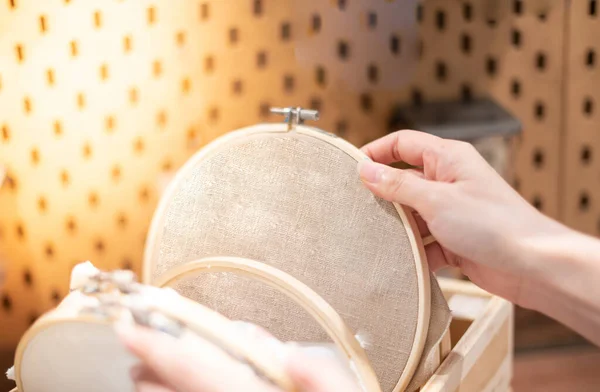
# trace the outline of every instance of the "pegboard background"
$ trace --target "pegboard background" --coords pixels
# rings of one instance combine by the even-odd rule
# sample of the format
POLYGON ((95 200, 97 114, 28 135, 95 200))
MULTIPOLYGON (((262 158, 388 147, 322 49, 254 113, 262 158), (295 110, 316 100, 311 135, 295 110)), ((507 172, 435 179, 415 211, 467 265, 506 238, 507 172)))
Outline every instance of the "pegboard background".
POLYGON ((600 46, 598 39, 600 32, 600 2, 589 0, 572 2, 568 21, 569 27, 568 52, 567 61, 568 71, 565 83, 566 99, 566 129, 565 138, 563 203, 564 219, 567 224, 578 229, 594 235, 600 234, 600 206, 598 202, 600 194, 600 161, 598 157, 600 150, 600 116, 598 112, 600 101, 600 57, 600 46))
MULTIPOLYGON (((525 197, 550 216, 560 217, 559 159, 561 147, 566 8, 569 1, 426 0, 419 2, 356 0, 317 1, 245 0, 98 1, 56 0, 44 2, 5 0, 0 5, 0 155, 10 177, 0 192, 0 255, 6 272, 0 300, 0 345, 13 345, 32 320, 58 302, 66 293, 69 272, 74 263, 89 259, 102 268, 132 268, 139 271, 146 231, 166 178, 203 144, 226 132, 262 121, 279 121, 268 116, 269 106, 303 105, 321 110, 320 127, 361 145, 388 132, 388 121, 394 107, 403 102, 491 95, 523 121, 524 133, 516 143, 515 185, 525 197)), ((593 141, 590 123, 581 133, 593 141)), ((580 146, 571 147, 578 158, 580 146)))

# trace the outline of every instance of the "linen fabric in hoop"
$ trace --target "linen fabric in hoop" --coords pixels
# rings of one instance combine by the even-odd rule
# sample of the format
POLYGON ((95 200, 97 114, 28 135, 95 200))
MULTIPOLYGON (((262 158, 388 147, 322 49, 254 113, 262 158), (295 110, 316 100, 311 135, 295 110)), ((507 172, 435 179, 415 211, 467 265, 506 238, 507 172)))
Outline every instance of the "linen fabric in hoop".
MULTIPOLYGON (((196 259, 213 256, 243 257, 266 263, 289 274, 307 285, 331 304, 353 331, 368 340, 365 349, 385 391, 403 390, 414 375, 426 346, 434 346, 441 336, 428 337, 433 292, 438 305, 441 293, 435 282, 431 283, 420 238, 415 234, 413 217, 404 208, 377 198, 361 184, 356 171, 357 161, 366 157, 349 143, 317 129, 301 126, 289 131, 286 124, 263 124, 231 133, 206 146, 180 170, 162 199, 152 224, 144 261, 144 283, 153 283, 172 268, 196 259)), ((323 338, 323 332, 313 327, 300 307, 291 304, 265 287, 229 274, 198 276, 180 293, 212 307, 229 318, 248 321, 260 325, 282 340, 307 341, 323 338)), ((449 318, 443 297, 441 309, 434 309, 446 328, 449 318)))

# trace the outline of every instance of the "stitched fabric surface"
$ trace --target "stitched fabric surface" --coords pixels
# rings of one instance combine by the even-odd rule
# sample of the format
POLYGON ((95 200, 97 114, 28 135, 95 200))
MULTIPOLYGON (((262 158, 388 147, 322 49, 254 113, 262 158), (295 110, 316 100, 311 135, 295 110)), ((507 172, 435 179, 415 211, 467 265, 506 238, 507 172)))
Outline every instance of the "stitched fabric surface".
MULTIPOLYGON (((168 207, 153 271, 153 278, 182 263, 207 256, 233 256, 249 258, 269 264, 293 276, 309 286, 331 304, 354 332, 367 339, 366 351, 385 391, 392 390, 406 364, 415 336, 418 307, 418 290, 413 254, 405 229, 393 205, 375 197, 361 185, 356 172, 356 161, 337 147, 309 136, 292 132, 283 134, 261 134, 230 144, 200 162, 180 185, 168 207)), ((324 333, 302 308, 266 285, 233 274, 206 274, 180 283, 179 292, 211 307, 231 318, 257 323, 282 340, 319 341, 325 339, 324 333)), ((449 320, 449 311, 434 279, 432 285, 432 333, 428 334, 427 345, 420 368, 426 370, 427 354, 440 338, 449 320)), ((418 373, 413 383, 420 383, 418 373)))

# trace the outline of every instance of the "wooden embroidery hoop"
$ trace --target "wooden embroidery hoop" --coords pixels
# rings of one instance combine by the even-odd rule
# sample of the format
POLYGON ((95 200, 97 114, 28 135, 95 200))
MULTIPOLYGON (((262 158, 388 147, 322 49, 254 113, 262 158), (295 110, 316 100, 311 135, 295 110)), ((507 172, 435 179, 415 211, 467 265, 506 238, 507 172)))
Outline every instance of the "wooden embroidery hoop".
MULTIPOLYGON (((287 392, 294 392, 295 388, 282 363, 276 358, 266 353, 257 342, 250 342, 240 335, 231 320, 213 310, 177 294, 172 290, 152 288, 151 301, 145 301, 143 310, 148 315, 159 313, 161 320, 174 321, 178 329, 195 333, 213 343, 237 359, 242 361, 256 370, 272 383, 287 392)), ((13 391, 27 392, 23 384, 22 373, 23 361, 29 347, 35 350, 36 338, 58 326, 85 325, 95 327, 106 327, 105 333, 114 334, 111 313, 104 313, 101 302, 98 306, 88 304, 84 300, 87 295, 85 288, 70 293, 58 307, 41 316, 24 335, 20 341, 15 356, 15 379, 17 386, 13 391)), ((372 383, 369 377, 369 362, 360 364, 366 381, 372 383)), ((160 325, 144 325, 147 327, 165 331, 169 330, 164 323, 160 325)), ((129 296, 127 289, 118 296, 124 298, 129 296)), ((337 331, 344 332, 344 325, 336 325, 337 331)), ((149 290, 148 286, 136 284, 131 287, 140 287, 149 290)), ((129 375, 129 369, 125 367, 122 371, 129 375)), ((305 291, 299 297, 312 294, 305 291)), ((87 339, 83 338, 80 343, 85 344, 87 339)), ((112 343, 121 346, 117 340, 112 343)), ((64 377, 74 377, 69 373, 64 377)), ((58 340, 53 344, 61 344, 58 340)), ((205 262, 211 263, 212 259, 205 262)), ((215 265, 220 260, 215 260, 215 265)))
MULTIPOLYGON (((199 163, 231 144, 250 137, 262 134, 283 134, 287 132, 294 132, 329 144, 337 148, 357 162, 368 158, 363 152, 344 140, 319 129, 302 125, 304 119, 317 119, 319 115, 312 111, 307 111, 300 108, 290 108, 286 109, 274 109, 276 113, 285 114, 287 123, 261 124, 245 128, 226 134, 205 147, 193 156, 178 172, 162 197, 152 221, 145 250, 143 266, 143 283, 153 284, 153 271, 155 267, 156 256, 160 246, 167 210, 179 186, 199 163)), ((418 290, 418 313, 414 339, 406 365, 393 390, 395 392, 403 391, 409 384, 419 364, 427 336, 431 307, 431 293, 430 278, 425 255, 423 240, 417 235, 418 231, 416 223, 412 214, 406 207, 393 203, 407 234, 410 244, 415 267, 418 290)))
POLYGON ((315 319, 341 351, 351 362, 360 383, 363 387, 365 392, 382 392, 376 375, 363 349, 337 312, 321 297, 310 288, 291 276, 267 264, 248 259, 231 257, 209 257, 184 264, 172 269, 161 277, 155 284, 159 287, 170 287, 179 280, 200 273, 210 273, 229 272, 250 277, 268 285, 282 292, 301 306, 315 319))

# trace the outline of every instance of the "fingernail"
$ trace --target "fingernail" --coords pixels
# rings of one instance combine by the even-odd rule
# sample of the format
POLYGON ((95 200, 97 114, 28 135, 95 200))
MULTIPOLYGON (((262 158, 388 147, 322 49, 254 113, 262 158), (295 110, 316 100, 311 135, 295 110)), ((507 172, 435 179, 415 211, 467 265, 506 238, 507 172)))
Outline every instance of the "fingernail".
POLYGON ((357 167, 360 176, 363 181, 374 184, 380 182, 383 175, 384 169, 382 165, 376 163, 369 160, 364 160, 359 162, 357 167))

